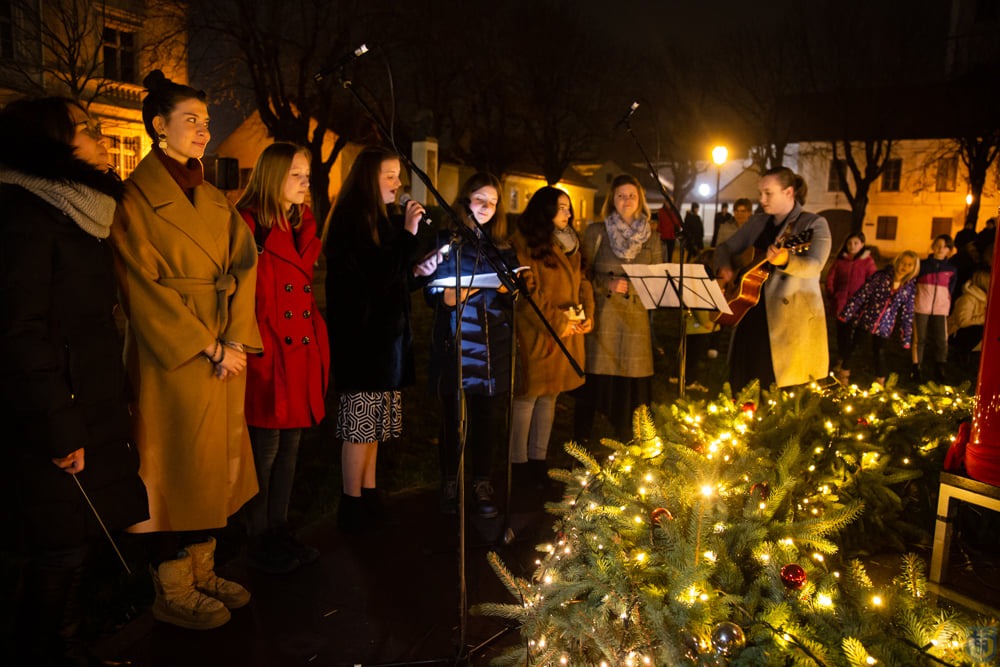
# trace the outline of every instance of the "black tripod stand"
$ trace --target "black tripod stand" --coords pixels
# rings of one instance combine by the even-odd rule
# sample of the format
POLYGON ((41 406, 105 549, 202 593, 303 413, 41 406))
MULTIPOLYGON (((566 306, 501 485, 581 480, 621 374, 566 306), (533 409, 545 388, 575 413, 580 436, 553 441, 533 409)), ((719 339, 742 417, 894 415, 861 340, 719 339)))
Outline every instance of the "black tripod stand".
MULTIPOLYGON (((628 112, 620 122, 632 138, 644 160, 651 178, 656 185, 664 200, 665 205, 669 206, 681 223, 681 228, 677 238, 681 253, 680 269, 674 278, 676 281, 675 292, 680 295, 684 294, 684 268, 683 256, 686 243, 687 235, 680 212, 673 199, 668 193, 644 147, 633 131, 630 120, 632 115, 639 106, 638 102, 633 102, 628 112)), ((682 299, 679 310, 680 343, 678 350, 678 383, 679 395, 682 399, 685 395, 686 380, 687 338, 687 319, 690 314, 682 299)))

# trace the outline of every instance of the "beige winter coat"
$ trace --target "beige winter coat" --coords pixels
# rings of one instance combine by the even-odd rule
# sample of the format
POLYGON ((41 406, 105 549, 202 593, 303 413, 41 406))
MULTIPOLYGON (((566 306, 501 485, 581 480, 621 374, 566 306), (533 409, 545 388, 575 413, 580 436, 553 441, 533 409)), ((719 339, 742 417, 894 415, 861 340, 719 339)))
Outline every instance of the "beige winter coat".
POLYGON ((140 474, 149 492, 150 519, 130 528, 135 532, 172 531, 218 528, 257 492, 256 476, 244 415, 245 374, 223 380, 213 377, 213 366, 201 352, 219 339, 239 342, 252 352, 262 348, 254 311, 256 248, 248 227, 222 193, 208 183, 195 187, 193 205, 152 152, 140 163, 127 182, 125 195, 112 229, 111 240, 115 248, 118 279, 128 323, 125 354, 134 393, 133 427, 140 458, 140 474))
MULTIPOLYGON (((774 372, 778 387, 787 387, 821 379, 827 374, 829 361, 827 342, 827 326, 820 282, 820 275, 831 250, 831 236, 826 218, 803 210, 799 204, 795 204, 779 230, 779 237, 788 225, 792 225, 792 234, 798 234, 806 230, 812 230, 811 244, 803 253, 791 256, 786 266, 775 269, 763 288, 767 316, 769 339, 774 372)), ((717 247, 714 259, 716 269, 730 264, 732 257, 739 255, 752 246, 765 227, 769 216, 759 213, 746 222, 731 238, 717 247)))
MULTIPOLYGON (((587 318, 594 318, 594 301, 592 288, 582 271, 582 254, 579 250, 567 257, 558 247, 554 248, 555 266, 546 266, 542 261, 532 259, 524 237, 518 232, 511 240, 521 266, 531 266, 531 271, 524 274, 530 296, 557 333, 564 330, 569 320, 567 307, 582 304, 587 318)), ((516 392, 518 396, 543 396, 571 390, 583 384, 584 378, 577 374, 534 310, 525 299, 519 299, 515 311, 518 348, 518 368, 516 392)), ((584 334, 577 334, 560 339, 582 369, 585 362, 584 334)))

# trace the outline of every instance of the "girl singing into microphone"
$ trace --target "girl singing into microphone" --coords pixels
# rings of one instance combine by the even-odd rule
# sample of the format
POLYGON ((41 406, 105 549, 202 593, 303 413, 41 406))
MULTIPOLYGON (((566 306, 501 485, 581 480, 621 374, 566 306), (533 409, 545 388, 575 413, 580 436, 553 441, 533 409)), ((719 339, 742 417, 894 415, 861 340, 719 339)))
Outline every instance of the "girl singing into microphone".
POLYGON ((329 218, 329 233, 325 248, 328 264, 326 284, 333 381, 340 394, 336 431, 343 442, 342 457, 343 493, 338 511, 338 526, 347 533, 363 533, 382 520, 382 511, 376 491, 376 459, 379 442, 402 435, 401 388, 415 381, 410 323, 410 290, 416 277, 431 275, 437 266, 438 256, 433 254, 416 264, 418 226, 425 209, 413 200, 407 204, 403 221, 389 217, 387 206, 393 203, 402 184, 400 158, 384 148, 368 147, 355 160, 329 218))

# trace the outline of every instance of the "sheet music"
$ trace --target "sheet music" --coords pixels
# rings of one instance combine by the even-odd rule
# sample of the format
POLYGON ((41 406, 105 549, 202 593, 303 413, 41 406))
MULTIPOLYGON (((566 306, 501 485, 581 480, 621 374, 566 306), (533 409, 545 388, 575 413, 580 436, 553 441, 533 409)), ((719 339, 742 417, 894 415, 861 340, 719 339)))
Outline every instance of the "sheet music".
MULTIPOLYGON (((644 306, 649 310, 664 307, 675 308, 681 306, 674 287, 681 273, 681 265, 674 263, 661 264, 622 264, 624 269, 644 306)), ((709 277, 703 264, 685 264, 683 275, 683 302, 688 308, 718 311, 728 314, 732 312, 716 280, 709 277)))
MULTIPOLYGON (((464 288, 485 289, 499 289, 502 285, 501 281, 496 273, 483 272, 473 275, 462 275, 460 279, 460 285, 464 288)), ((428 284, 429 287, 448 288, 455 288, 455 279, 453 276, 444 278, 435 279, 428 284)), ((512 270, 516 274, 531 267, 522 266, 512 270)))

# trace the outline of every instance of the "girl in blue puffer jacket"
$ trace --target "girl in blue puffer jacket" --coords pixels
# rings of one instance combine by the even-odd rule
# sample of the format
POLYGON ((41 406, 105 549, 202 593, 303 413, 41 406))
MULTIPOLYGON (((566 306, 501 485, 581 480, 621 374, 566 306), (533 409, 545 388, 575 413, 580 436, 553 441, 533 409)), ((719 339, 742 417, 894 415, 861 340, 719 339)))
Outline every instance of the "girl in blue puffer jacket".
POLYGON ((895 258, 892 265, 874 273, 850 299, 838 315, 839 320, 853 325, 855 334, 844 352, 842 368, 849 373, 851 356, 856 348, 860 332, 871 334, 876 379, 875 383, 884 384, 886 372, 882 354, 884 343, 891 335, 894 329, 898 329, 904 349, 910 349, 912 340, 915 287, 915 278, 919 274, 920 260, 916 253, 905 250, 895 258))

